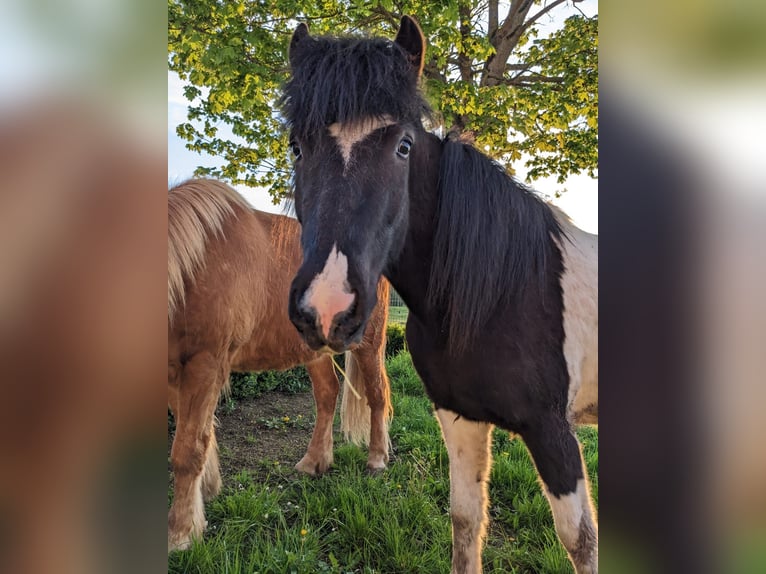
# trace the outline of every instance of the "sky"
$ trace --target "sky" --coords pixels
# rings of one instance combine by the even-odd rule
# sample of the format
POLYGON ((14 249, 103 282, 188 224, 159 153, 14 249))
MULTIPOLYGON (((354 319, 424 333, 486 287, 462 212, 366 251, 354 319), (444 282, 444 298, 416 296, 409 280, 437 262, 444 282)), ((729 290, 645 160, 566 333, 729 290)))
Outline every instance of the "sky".
MULTIPOLYGON (((555 177, 538 179, 527 183, 523 158, 513 166, 516 172, 515 177, 524 182, 562 208, 580 228, 592 233, 598 233, 598 180, 583 174, 571 176, 562 184, 557 183, 555 177), (563 189, 567 191, 559 198, 554 197, 555 191, 563 189)), ((196 167, 221 165, 222 161, 216 158, 187 150, 184 142, 175 134, 175 127, 186 120, 186 109, 188 102, 183 95, 183 83, 174 72, 168 71, 168 182, 172 185, 192 176, 196 167)), ((273 204, 266 190, 237 185, 237 190, 257 209, 273 212, 280 212, 282 208, 273 204)), ((570 15, 571 11, 558 11, 558 16, 541 19, 541 37, 545 32, 558 28, 561 24, 561 18, 570 15)), ((597 12, 598 6, 597 0, 587 0, 577 4, 585 14, 590 15, 597 12)), ((219 125, 220 135, 227 133, 227 126, 219 125)))

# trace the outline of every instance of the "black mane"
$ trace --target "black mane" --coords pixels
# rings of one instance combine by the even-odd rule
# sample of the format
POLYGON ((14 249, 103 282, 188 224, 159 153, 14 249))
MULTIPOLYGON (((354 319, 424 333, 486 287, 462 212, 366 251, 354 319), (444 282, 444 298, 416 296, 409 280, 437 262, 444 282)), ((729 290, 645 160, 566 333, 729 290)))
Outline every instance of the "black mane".
POLYGON ((550 207, 531 191, 511 178, 500 165, 466 143, 451 140, 449 136, 444 140, 439 172, 439 191, 433 256, 428 294, 429 304, 446 309, 445 325, 449 328, 448 339, 450 348, 457 352, 463 351, 500 305, 532 288, 544 293, 547 288, 546 276, 551 271, 550 260, 558 249, 551 239, 561 239, 563 232, 550 207))
POLYGON ((390 40, 322 37, 311 37, 302 40, 291 55, 292 78, 286 83, 281 103, 284 114, 295 136, 303 138, 334 123, 388 115, 399 121, 420 123, 421 116, 429 114, 429 108, 419 89, 417 77, 402 48, 390 40))

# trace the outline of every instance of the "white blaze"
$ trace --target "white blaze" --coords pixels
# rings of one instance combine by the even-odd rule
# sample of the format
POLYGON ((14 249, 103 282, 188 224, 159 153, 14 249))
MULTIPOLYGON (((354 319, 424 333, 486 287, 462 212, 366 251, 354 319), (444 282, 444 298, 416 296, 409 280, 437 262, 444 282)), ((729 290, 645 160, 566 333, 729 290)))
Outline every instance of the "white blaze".
POLYGON ((342 123, 333 123, 328 128, 330 135, 334 137, 339 147, 344 160, 344 166, 347 167, 350 160, 353 147, 374 131, 395 123, 393 119, 389 117, 381 118, 368 118, 356 122, 342 123))
POLYGON ((313 309, 316 314, 319 328, 325 339, 329 336, 330 327, 335 316, 349 309, 354 301, 355 295, 351 292, 347 278, 348 264, 347 256, 336 249, 338 245, 334 244, 322 271, 313 279, 302 300, 302 307, 313 309))

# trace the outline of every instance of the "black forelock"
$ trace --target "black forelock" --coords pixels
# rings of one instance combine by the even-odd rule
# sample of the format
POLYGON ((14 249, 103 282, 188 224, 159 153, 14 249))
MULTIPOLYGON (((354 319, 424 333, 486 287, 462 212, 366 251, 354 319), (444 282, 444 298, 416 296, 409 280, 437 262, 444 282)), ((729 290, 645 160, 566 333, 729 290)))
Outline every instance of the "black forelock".
POLYGON ((291 53, 292 74, 285 86, 281 102, 283 113, 294 134, 301 139, 335 122, 346 122, 373 117, 391 116, 397 121, 419 123, 423 115, 428 115, 429 108, 420 91, 418 77, 403 49, 392 41, 378 38, 372 39, 317 37, 312 36, 303 39, 291 53))

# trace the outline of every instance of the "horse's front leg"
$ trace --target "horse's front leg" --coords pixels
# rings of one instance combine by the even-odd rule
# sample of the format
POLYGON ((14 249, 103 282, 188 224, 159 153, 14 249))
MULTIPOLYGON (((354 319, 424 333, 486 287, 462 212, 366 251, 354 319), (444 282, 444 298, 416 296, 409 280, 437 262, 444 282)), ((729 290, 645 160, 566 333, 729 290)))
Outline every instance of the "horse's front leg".
POLYGON ((202 485, 204 465, 210 458, 209 448, 215 448, 213 437, 213 418, 219 394, 228 370, 223 361, 208 352, 200 352, 192 357, 184 367, 180 385, 171 398, 171 403, 175 403, 176 431, 171 452, 171 459, 174 475, 174 500, 168 516, 168 551, 187 548, 193 539, 200 539, 206 525, 204 513, 202 485))
MULTIPOLYGON (((388 426, 391 410, 389 382, 387 376, 383 359, 382 352, 352 352, 353 358, 364 385, 364 390, 370 411, 369 416, 370 431, 367 469, 372 472, 377 472, 385 469, 389 459, 389 441, 388 426)), ((359 377, 353 377, 350 369, 348 373, 353 382, 357 382, 359 377)))
POLYGON ((450 512, 452 523, 453 552, 452 559, 452 574, 478 574, 482 572, 481 553, 486 530, 488 497, 487 486, 491 461, 490 444, 492 425, 470 421, 460 417, 457 413, 443 409, 437 409, 436 413, 448 451, 450 470, 450 512))
POLYGON ((313 476, 327 472, 333 461, 333 441, 332 428, 339 390, 339 381, 329 356, 324 356, 319 359, 306 365, 312 384, 312 389, 316 405, 317 415, 312 437, 305 455, 294 467, 299 471, 313 476))
POLYGON ((589 490, 586 470, 578 442, 564 418, 551 414, 540 419, 536 426, 526 430, 522 435, 545 486, 544 491, 549 501, 557 534, 568 553, 577 574, 598 574, 598 530, 589 490))

